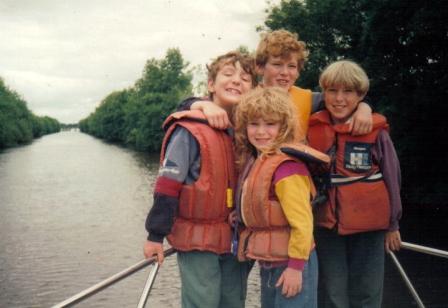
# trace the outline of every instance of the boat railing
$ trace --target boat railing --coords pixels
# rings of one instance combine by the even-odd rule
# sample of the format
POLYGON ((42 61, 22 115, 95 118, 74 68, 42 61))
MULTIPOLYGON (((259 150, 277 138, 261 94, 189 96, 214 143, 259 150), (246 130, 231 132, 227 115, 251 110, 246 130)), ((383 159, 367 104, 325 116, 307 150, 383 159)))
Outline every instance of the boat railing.
MULTIPOLYGON (((51 307, 56 308, 70 307, 88 298, 97 293, 129 276, 146 267, 152 265, 154 266, 149 275, 140 300, 138 307, 144 307, 145 304, 153 283, 155 279, 159 266, 155 258, 148 258, 150 259, 145 259, 131 266, 116 274, 111 276, 96 284, 86 289, 63 301, 51 307)), ((171 248, 164 251, 164 256, 166 257, 171 255, 177 252, 172 248, 171 248)))
MULTIPOLYGON (((153 268, 150 272, 145 285, 139 302, 137 308, 144 308, 159 269, 159 266, 155 258, 149 258, 141 261, 118 273, 88 288, 65 300, 51 307, 56 308, 70 307, 82 301, 129 276, 150 265, 153 265, 153 268)), ((411 293, 419 308, 423 308, 425 307, 422 301, 400 263, 393 252, 388 252, 411 293)), ((401 242, 401 248, 439 257, 448 258, 448 252, 441 250, 405 242, 401 242)), ((172 248, 163 251, 166 257, 171 255, 177 252, 172 248)))
MULTIPOLYGON (((425 307, 420 297, 416 291, 411 281, 395 255, 391 250, 389 254, 393 262, 396 266, 402 278, 419 308, 423 308, 425 307)), ((401 248, 410 250, 426 254, 444 258, 448 258, 448 252, 441 250, 419 245, 414 244, 406 242, 401 242, 401 248)))

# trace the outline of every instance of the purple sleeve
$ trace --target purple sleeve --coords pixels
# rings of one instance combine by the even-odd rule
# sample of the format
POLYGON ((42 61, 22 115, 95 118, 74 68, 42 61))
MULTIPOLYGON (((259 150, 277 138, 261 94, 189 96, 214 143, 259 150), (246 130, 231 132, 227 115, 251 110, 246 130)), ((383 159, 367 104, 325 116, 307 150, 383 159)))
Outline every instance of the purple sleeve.
POLYGON ((401 174, 399 161, 392 141, 387 131, 381 130, 376 141, 377 156, 386 186, 389 193, 389 196, 391 208, 391 213, 389 231, 394 231, 399 229, 399 221, 402 215, 402 205, 400 193, 401 185, 401 174))
POLYGON ((303 176, 309 176, 309 172, 306 165, 304 163, 290 160, 292 161, 286 161, 280 164, 274 174, 273 181, 272 185, 274 185, 279 181, 284 178, 295 174, 303 176))

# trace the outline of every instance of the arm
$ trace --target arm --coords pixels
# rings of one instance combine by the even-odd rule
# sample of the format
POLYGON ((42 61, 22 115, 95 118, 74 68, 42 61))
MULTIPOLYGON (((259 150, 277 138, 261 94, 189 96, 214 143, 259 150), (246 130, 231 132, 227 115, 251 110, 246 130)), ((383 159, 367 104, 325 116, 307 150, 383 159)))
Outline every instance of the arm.
POLYGON ((201 110, 204 114, 210 126, 214 128, 221 129, 227 129, 230 125, 230 120, 228 114, 225 110, 214 103, 210 101, 206 100, 197 101, 193 102, 191 106, 191 110, 201 110))
POLYGON ((285 215, 291 228, 291 233, 288 245, 288 251, 289 259, 288 266, 282 274, 277 282, 277 286, 283 285, 282 292, 287 297, 293 296, 300 292, 302 284, 302 273, 304 266, 308 259, 313 240, 313 220, 310 202, 310 183, 308 175, 308 170, 304 164, 295 162, 284 162, 277 170, 274 177, 275 192, 285 215))
POLYGON ((190 97, 183 101, 179 106, 177 110, 179 111, 188 110, 200 110, 203 112, 211 127, 219 129, 227 129, 230 125, 230 120, 226 111, 222 108, 218 106, 208 99, 204 98, 190 97))
POLYGON ((383 176, 389 195, 391 209, 390 224, 388 232, 386 233, 385 244, 386 251, 393 250, 399 250, 401 242, 401 237, 399 231, 399 221, 402 215, 402 205, 400 193, 401 183, 401 173, 399 161, 392 141, 387 131, 383 130, 379 134, 376 143, 377 154, 383 176))
POLYGON ((187 182, 191 167, 197 165, 199 158, 199 152, 197 142, 188 131, 182 128, 179 128, 174 131, 168 144, 164 162, 159 171, 159 175, 155 185, 153 205, 147 217, 145 225, 148 235, 144 248, 144 254, 148 258, 157 253, 159 263, 163 263, 163 239, 170 233, 179 204, 179 196, 183 183, 187 182))
POLYGON ((350 129, 353 135, 363 135, 368 133, 372 131, 372 108, 368 104, 364 102, 360 102, 357 108, 352 117, 350 124, 350 129))
POLYGON ((191 105, 196 102, 202 100, 202 98, 196 97, 190 97, 182 101, 179 105, 177 109, 177 111, 180 111, 191 110, 191 105))

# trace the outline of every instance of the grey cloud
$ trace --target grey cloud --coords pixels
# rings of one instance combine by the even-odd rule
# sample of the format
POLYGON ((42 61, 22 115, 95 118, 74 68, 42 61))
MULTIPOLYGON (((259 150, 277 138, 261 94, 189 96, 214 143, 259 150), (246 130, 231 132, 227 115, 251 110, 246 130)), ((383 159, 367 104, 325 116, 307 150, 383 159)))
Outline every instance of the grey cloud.
POLYGON ((161 1, 81 0, 74 1, 50 0, 1 0, 0 6, 0 75, 8 85, 26 99, 31 110, 39 115, 47 114, 63 122, 76 122, 92 112, 101 100, 111 92, 130 86, 140 77, 145 63, 149 58, 162 58, 169 47, 178 47, 190 65, 203 65, 217 55, 242 45, 254 49, 259 37, 254 28, 264 21, 265 0, 248 0, 229 3, 221 0, 184 1, 178 0, 161 1))

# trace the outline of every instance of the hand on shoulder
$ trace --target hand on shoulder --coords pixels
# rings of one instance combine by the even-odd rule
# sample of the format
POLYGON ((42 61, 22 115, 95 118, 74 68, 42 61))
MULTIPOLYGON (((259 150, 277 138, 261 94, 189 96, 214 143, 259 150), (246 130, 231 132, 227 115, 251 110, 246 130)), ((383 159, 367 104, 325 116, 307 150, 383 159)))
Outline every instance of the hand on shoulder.
POLYGON ((227 129, 230 125, 230 121, 227 112, 222 108, 210 101, 198 101, 193 103, 191 107, 192 110, 200 110, 203 112, 211 127, 219 129, 227 129))

